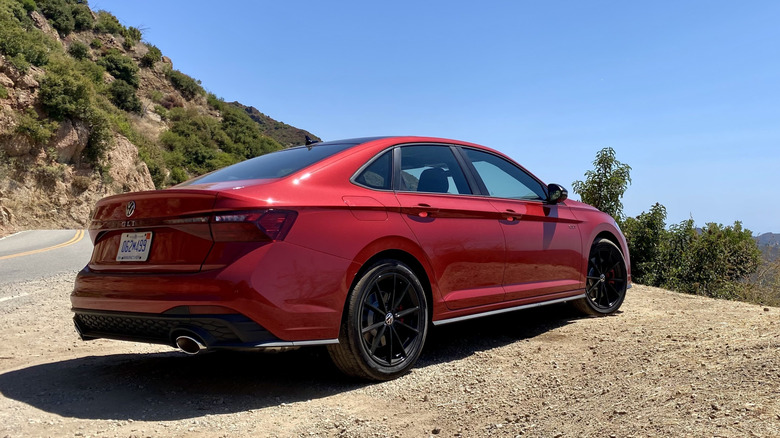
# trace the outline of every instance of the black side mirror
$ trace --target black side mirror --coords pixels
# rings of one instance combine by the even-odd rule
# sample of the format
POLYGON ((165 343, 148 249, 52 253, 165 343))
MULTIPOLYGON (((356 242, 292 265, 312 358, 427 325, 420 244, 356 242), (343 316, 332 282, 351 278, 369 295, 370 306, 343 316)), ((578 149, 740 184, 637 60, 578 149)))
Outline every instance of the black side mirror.
POLYGON ((565 188, 558 184, 548 184, 548 197, 547 202, 551 204, 556 204, 565 201, 568 197, 568 192, 565 188))

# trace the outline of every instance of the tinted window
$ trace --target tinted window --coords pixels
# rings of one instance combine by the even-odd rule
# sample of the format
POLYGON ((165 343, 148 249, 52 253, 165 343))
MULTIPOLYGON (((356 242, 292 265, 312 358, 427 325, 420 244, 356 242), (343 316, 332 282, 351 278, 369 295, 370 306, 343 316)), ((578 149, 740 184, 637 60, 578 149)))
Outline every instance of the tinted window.
POLYGON ((284 177, 355 145, 358 143, 323 143, 310 147, 301 146, 270 153, 263 155, 232 165, 182 184, 184 185, 254 179, 268 179, 284 177))
POLYGON ((436 193, 467 194, 472 193, 461 168, 451 150, 448 146, 405 146, 400 148, 401 152, 401 178, 399 190, 404 191, 410 191, 436 193))
POLYGON ((472 163, 487 189, 490 196, 505 198, 532 200, 542 200, 546 198, 546 194, 542 185, 534 178, 512 163, 498 156, 476 150, 463 148, 465 153, 472 163))
POLYGON ((391 186, 392 164, 392 151, 387 151, 369 165, 355 178, 355 182, 364 186, 371 188, 389 190, 393 187, 391 186))

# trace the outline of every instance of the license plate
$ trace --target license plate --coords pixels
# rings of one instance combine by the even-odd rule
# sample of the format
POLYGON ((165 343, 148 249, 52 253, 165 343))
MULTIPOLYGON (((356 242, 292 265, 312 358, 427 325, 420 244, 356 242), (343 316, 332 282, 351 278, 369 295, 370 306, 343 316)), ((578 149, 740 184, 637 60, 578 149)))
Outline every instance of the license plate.
POLYGON ((151 232, 144 232, 140 233, 122 233, 119 248, 116 258, 116 261, 145 261, 148 259, 153 233, 151 232))

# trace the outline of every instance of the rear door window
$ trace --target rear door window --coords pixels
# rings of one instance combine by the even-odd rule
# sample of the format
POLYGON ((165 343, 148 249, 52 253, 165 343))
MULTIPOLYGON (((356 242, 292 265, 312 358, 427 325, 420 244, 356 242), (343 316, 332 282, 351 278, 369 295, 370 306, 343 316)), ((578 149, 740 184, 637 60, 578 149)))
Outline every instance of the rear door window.
POLYGON ((441 145, 412 145, 400 147, 401 159, 400 179, 397 185, 399 191, 414 192, 460 194, 471 194, 472 192, 463 171, 449 146, 441 145))

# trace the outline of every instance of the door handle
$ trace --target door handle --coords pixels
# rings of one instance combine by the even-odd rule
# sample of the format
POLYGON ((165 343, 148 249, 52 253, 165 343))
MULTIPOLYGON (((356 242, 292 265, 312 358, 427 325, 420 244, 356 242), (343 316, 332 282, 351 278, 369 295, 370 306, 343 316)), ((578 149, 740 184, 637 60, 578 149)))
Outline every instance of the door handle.
POLYGON ((506 209, 505 212, 505 220, 512 222, 516 220, 519 220, 522 216, 523 215, 517 214, 514 210, 510 209, 506 209))
POLYGON ((426 218, 435 213, 439 211, 439 209, 431 206, 430 204, 420 203, 416 206, 407 208, 405 212, 406 214, 418 216, 422 218, 426 218))

